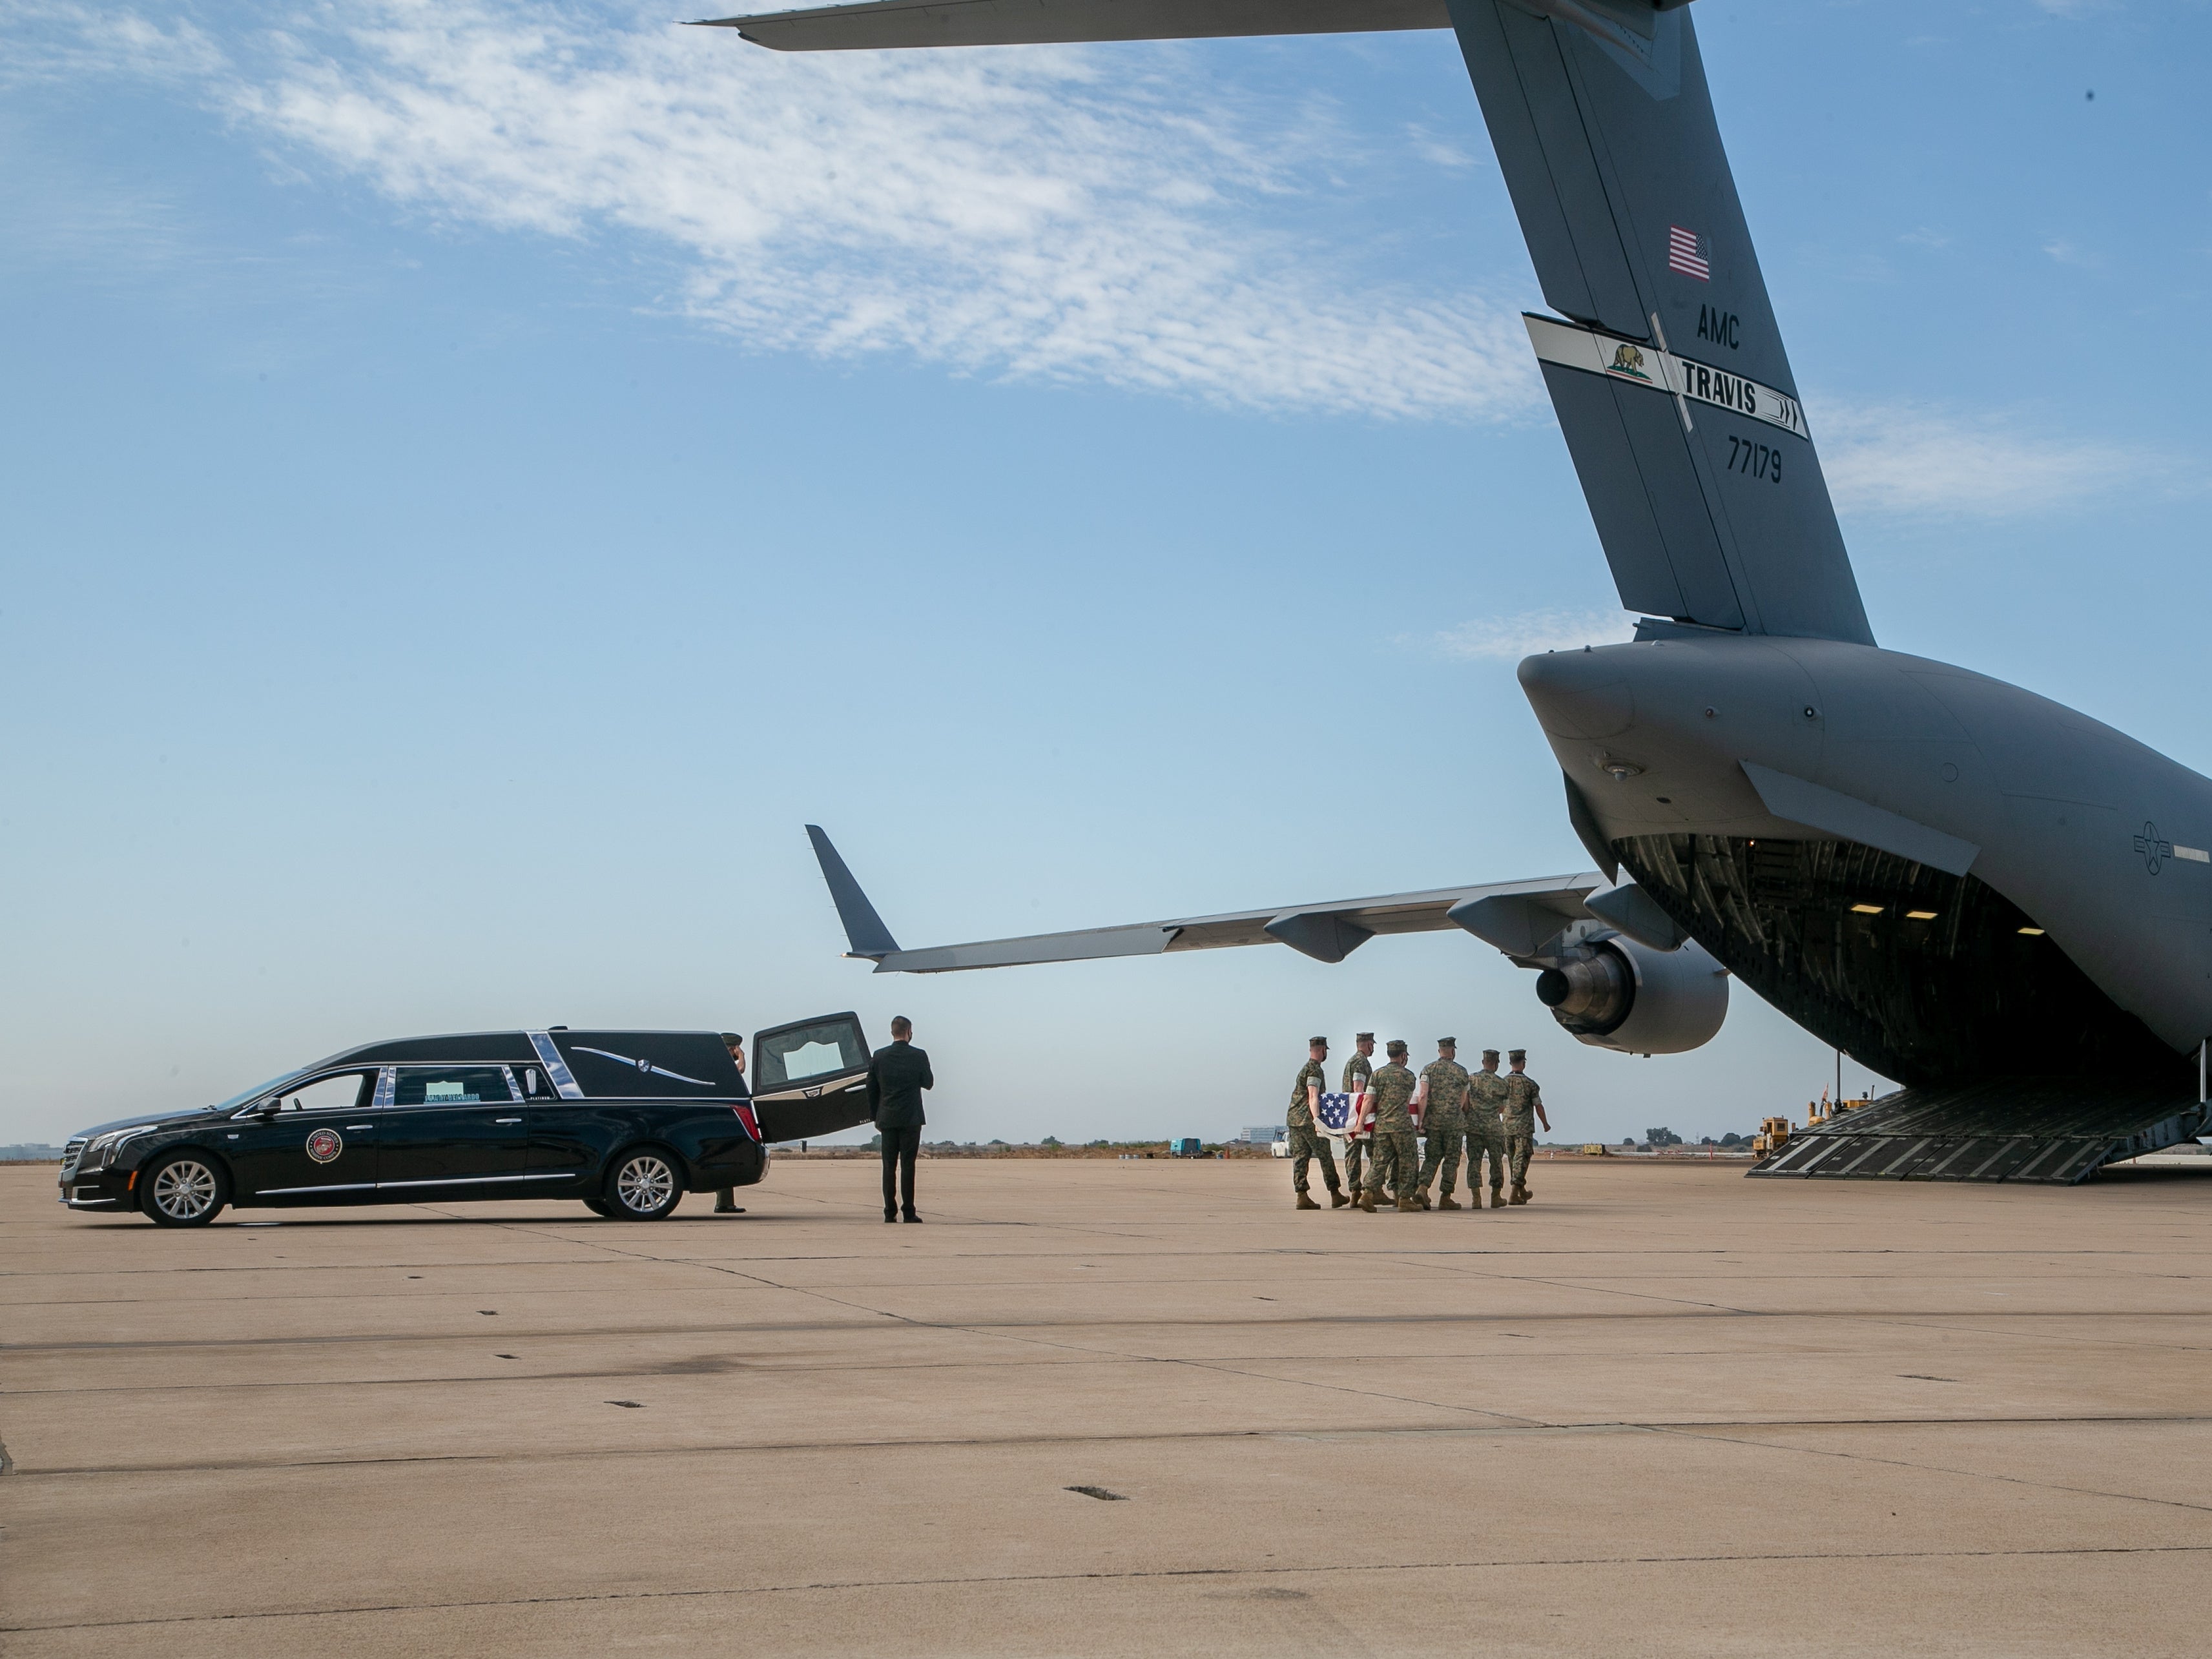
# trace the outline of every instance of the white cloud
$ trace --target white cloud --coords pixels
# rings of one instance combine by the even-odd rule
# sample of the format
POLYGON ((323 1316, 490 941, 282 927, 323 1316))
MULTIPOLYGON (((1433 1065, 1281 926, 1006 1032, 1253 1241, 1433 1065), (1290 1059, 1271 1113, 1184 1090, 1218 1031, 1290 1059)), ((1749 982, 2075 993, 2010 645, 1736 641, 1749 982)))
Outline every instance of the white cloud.
POLYGON ((2094 252, 2084 249, 2075 243, 2064 238, 2058 238, 2043 245, 2042 252, 2057 264, 2085 270, 2101 270, 2104 264, 2103 258, 2094 252))
MULTIPOLYGON (((283 26, 147 19, 67 0, 0 0, 12 41, 0 78, 82 86, 105 74, 188 87, 272 149, 293 176, 339 172, 432 222, 647 250, 656 302, 763 349, 837 357, 888 352, 984 376, 1109 384, 1255 408, 1428 420, 1532 416, 1543 403, 1516 307, 1470 288, 1440 293, 1389 273, 1358 249, 1316 246, 1279 226, 1327 216, 1275 210, 1325 183, 1358 136, 1321 100, 1236 96, 1173 46, 785 55, 750 46, 731 32, 676 27, 640 0, 600 9, 584 0, 377 0, 281 14, 283 26)), ((1856 511, 2009 516, 2082 500, 2141 477, 2146 464, 2119 447, 2036 439, 1996 423, 1901 404, 1824 412, 1818 430, 1838 504, 1856 511)), ((1452 635, 1461 655, 1522 654, 1589 623, 1549 614, 1452 635)), ((114 208, 60 226, 77 240, 160 240, 161 214, 142 224, 114 208)), ((1389 132, 1443 169, 1475 159, 1417 127, 1389 132)))
POLYGON ((203 80, 222 70, 226 59, 216 42, 187 20, 162 26, 133 14, 101 11, 71 0, 0 0, 0 16, 7 22, 7 51, 0 55, 0 85, 75 82, 101 75, 126 75, 135 78, 175 82, 203 80))
POLYGON ((1433 635, 1433 644, 1449 656, 1471 659, 1517 660, 1541 652, 1626 641, 1633 635, 1633 617, 1620 611, 1576 611, 1554 609, 1472 620, 1433 635))
POLYGON ((731 32, 674 27, 660 6, 614 13, 570 0, 362 0, 226 37, 219 52, 197 33, 44 3, 35 12, 75 71, 109 39, 125 42, 112 71, 197 76, 215 105, 292 163, 317 159, 434 221, 568 239, 641 237, 673 265, 660 302, 760 347, 839 356, 889 351, 987 376, 1104 383, 1263 409, 1460 420, 1516 415, 1539 405, 1538 383, 1514 309, 1472 291, 1438 294, 1268 227, 1260 209, 1323 179, 1330 123, 1307 100, 1236 100, 1172 48, 783 55, 750 46, 731 32))
POLYGON ((1844 511, 1927 516, 2018 517, 2066 507, 2142 483, 2154 467, 2164 471, 2164 458, 2147 455, 2138 447, 2033 435, 1993 420, 1960 416, 1917 404, 1898 404, 1821 408, 1814 428, 1826 477, 1838 508, 1844 511))
POLYGON ((1455 170, 1470 169, 1479 165, 1478 158, 1457 143, 1439 137, 1419 125, 1408 125, 1405 131, 1406 139, 1413 154, 1436 166, 1455 170))

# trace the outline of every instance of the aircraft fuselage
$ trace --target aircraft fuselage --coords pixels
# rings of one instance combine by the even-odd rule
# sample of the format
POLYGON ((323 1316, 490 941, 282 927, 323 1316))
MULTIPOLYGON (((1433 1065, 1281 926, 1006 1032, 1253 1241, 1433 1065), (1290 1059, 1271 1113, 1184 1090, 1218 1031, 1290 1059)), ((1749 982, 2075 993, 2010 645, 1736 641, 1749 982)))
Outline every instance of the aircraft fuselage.
POLYGON ((2017 687, 1941 662, 1859 644, 1647 625, 1660 638, 1524 659, 1518 675, 1581 807, 1582 828, 1725 966, 1803 1025, 1884 1073, 1915 1085, 2024 1072, 2189 1075, 2212 1018, 2212 781, 2098 721, 2017 687))

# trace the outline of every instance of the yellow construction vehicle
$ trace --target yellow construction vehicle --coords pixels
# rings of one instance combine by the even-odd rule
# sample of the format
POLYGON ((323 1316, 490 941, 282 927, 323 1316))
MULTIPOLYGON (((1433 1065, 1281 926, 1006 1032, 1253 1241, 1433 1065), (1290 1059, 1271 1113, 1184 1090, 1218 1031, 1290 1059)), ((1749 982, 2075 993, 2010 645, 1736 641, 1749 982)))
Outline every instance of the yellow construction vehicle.
POLYGON ((1771 1116, 1763 1119, 1760 1133, 1753 1138, 1752 1151, 1756 1155, 1764 1157, 1779 1150, 1789 1142, 1792 1131, 1791 1120, 1786 1116, 1771 1116))

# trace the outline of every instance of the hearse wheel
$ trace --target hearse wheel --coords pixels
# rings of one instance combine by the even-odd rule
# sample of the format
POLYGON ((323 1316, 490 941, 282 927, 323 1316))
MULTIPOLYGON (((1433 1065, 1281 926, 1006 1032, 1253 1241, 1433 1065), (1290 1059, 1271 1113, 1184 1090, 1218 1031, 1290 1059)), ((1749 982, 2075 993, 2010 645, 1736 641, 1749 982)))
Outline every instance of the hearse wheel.
POLYGON ((227 1177, 215 1161, 188 1150, 159 1158, 141 1172, 137 1189, 142 1211, 158 1225, 174 1227, 205 1226, 225 1206, 228 1197, 227 1177))
POLYGON ((670 1156, 656 1150, 646 1149, 626 1153, 615 1165, 609 1182, 609 1203, 611 1214, 618 1218, 641 1221, 659 1220, 672 1213, 684 1196, 683 1186, 670 1156))

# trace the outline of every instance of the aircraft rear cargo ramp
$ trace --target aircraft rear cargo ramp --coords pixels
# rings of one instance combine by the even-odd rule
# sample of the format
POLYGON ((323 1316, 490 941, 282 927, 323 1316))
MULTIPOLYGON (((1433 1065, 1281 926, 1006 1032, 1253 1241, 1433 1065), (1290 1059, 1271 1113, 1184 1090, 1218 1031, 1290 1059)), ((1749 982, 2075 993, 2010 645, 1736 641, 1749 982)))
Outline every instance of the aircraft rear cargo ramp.
POLYGON ((2072 1186, 2086 1180, 2105 1165, 2190 1140, 2205 1125, 2202 1103, 2179 1100, 2158 1085, 2103 1085, 2090 1091, 2048 1079, 1996 1079, 1959 1088, 1907 1090, 1799 1133, 1747 1173, 1752 1176, 1828 1179, 2010 1182, 2072 1186))

